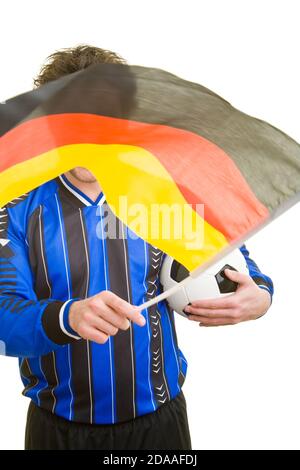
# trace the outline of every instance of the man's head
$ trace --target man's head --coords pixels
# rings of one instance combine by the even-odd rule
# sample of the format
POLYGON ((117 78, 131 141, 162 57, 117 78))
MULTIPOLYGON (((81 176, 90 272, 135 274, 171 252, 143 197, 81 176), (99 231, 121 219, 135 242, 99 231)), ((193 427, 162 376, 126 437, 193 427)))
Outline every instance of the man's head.
POLYGON ((116 53, 111 51, 88 45, 79 45, 73 48, 66 48, 56 51, 47 58, 38 75, 34 80, 34 86, 37 87, 66 75, 82 70, 92 65, 104 63, 109 63, 126 64, 126 61, 116 53))
MULTIPOLYGON (((109 63, 126 64, 126 61, 116 53, 111 51, 87 45, 80 45, 73 48, 67 48, 59 50, 50 55, 41 69, 38 75, 34 80, 34 86, 38 87, 52 81, 64 76, 84 69, 92 65, 104 63, 109 63)), ((96 180, 94 176, 85 168, 78 167, 71 170, 71 174, 78 180, 84 183, 95 182, 96 180)))

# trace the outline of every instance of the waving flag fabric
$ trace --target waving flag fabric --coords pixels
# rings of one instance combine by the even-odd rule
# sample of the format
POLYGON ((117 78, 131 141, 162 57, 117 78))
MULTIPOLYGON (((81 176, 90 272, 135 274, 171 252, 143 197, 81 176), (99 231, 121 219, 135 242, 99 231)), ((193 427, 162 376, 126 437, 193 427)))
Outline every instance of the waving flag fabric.
POLYGON ((238 111, 226 101, 203 86, 183 80, 163 70, 115 64, 101 64, 73 74, 0 104, 0 207, 43 183, 77 166, 87 167, 97 177, 114 211, 135 233, 172 256, 192 271, 224 250, 241 241, 298 200, 300 192, 300 146, 284 133, 264 122, 238 111), (129 208, 137 203, 150 210, 152 204, 186 206, 190 216, 203 228, 204 237, 201 249, 194 247, 185 236, 175 238, 176 227, 171 227, 169 237, 157 236, 161 231, 154 231, 149 217, 146 230, 124 216, 119 206, 119 196, 126 196, 129 208), (198 207, 204 204, 204 213, 198 207))

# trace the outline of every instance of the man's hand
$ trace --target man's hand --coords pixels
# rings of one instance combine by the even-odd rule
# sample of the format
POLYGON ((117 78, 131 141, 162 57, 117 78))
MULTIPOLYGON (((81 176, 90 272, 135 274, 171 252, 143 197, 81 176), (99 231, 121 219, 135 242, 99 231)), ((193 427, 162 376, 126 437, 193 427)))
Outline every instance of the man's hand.
POLYGON ((145 318, 139 312, 138 307, 133 306, 110 291, 104 291, 94 296, 83 300, 74 302, 71 306, 69 313, 69 326, 82 338, 94 341, 100 344, 104 344, 110 336, 116 335, 119 329, 126 330, 130 327, 129 319, 140 326, 145 326, 145 318))
POLYGON ((225 272, 226 276, 233 281, 238 283, 239 285, 235 293, 222 298, 201 300, 195 301, 190 305, 185 308, 185 312, 189 314, 189 320, 200 322, 200 326, 216 326, 237 324, 244 321, 257 319, 267 311, 271 303, 271 295, 265 290, 257 286, 250 276, 226 268, 225 272))

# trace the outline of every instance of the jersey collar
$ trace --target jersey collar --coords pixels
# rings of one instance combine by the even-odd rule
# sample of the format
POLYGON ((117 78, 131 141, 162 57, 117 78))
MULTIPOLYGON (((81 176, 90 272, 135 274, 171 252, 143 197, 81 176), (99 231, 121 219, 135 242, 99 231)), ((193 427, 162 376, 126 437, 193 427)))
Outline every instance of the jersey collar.
POLYGON ((93 201, 85 194, 69 181, 65 175, 61 175, 60 174, 59 179, 64 188, 66 189, 74 196, 85 206, 101 206, 104 202, 106 198, 102 191, 101 193, 100 193, 95 201, 93 201))

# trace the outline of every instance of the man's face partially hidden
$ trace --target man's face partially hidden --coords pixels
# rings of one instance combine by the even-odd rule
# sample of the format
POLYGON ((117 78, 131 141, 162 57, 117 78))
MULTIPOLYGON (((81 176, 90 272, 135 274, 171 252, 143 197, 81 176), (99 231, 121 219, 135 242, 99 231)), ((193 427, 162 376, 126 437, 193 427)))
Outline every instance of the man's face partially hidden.
POLYGON ((88 170, 85 168, 81 167, 77 167, 69 171, 74 178, 83 183, 95 183, 97 180, 93 174, 88 170))

